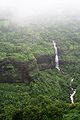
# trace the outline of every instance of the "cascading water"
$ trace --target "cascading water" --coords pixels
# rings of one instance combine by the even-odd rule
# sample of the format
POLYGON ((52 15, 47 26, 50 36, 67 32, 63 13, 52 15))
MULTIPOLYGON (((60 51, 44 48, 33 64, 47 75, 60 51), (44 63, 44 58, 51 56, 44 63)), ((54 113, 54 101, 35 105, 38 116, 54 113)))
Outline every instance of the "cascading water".
POLYGON ((53 44, 55 51, 55 57, 56 69, 58 69, 60 72, 59 63, 58 52, 57 47, 55 42, 53 40, 53 44))
MULTIPOLYGON (((53 45, 55 50, 55 57, 56 69, 58 69, 60 72, 59 63, 58 52, 57 47, 55 41, 53 41, 53 45)), ((70 84, 70 88, 71 92, 70 97, 71 103, 74 103, 74 96, 76 93, 76 88, 75 90, 72 86, 72 82, 73 84, 74 79, 71 79, 70 84)))
POLYGON ((75 90, 72 86, 72 84, 74 80, 75 79, 71 79, 70 86, 70 87, 72 94, 71 92, 70 97, 71 103, 74 103, 74 96, 76 93, 76 88, 75 90))

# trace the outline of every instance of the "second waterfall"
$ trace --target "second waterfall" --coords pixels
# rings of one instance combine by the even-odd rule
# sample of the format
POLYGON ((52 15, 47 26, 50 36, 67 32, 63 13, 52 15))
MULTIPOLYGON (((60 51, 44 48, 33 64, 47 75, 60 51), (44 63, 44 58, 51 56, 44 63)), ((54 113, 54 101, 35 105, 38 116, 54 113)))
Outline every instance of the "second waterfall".
POLYGON ((57 47, 55 42, 53 40, 53 44, 55 51, 55 57, 56 69, 58 69, 60 72, 59 63, 58 52, 57 47))

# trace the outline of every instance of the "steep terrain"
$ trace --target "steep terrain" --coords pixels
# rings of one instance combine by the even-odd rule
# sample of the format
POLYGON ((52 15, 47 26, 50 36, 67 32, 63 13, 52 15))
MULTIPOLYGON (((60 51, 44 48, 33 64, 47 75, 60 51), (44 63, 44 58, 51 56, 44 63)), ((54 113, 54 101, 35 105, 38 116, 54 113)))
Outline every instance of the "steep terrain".
POLYGON ((20 26, 13 24, 9 23, 7 20, 6 23, 5 23, 1 21, 0 26, 0 105, 1 109, 0 114, 0 119, 5 120, 19 119, 24 120, 37 120, 70 120, 68 119, 73 120, 75 117, 77 120, 80 118, 79 111, 80 105, 79 100, 80 102, 80 97, 79 93, 80 89, 79 85, 80 83, 80 32, 80 25, 79 21, 74 20, 76 21, 66 21, 48 24, 30 24, 24 26, 20 26), (74 96, 72 88, 76 89, 76 93, 74 96), (74 99, 73 103, 75 104, 71 104, 71 99, 74 99), (74 77, 74 81, 71 82, 71 81, 74 77), (73 95, 73 97, 70 96, 73 95))

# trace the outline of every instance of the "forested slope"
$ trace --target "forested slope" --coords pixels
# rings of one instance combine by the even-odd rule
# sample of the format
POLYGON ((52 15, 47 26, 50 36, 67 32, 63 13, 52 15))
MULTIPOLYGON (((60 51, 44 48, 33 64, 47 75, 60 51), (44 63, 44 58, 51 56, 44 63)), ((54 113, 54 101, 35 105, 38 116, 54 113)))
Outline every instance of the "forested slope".
POLYGON ((68 120, 72 120, 75 118, 79 120, 80 116, 79 112, 80 104, 79 102, 80 98, 79 92, 80 90, 79 83, 80 85, 80 29, 80 25, 79 21, 69 21, 57 22, 46 24, 41 23, 37 24, 31 24, 20 26, 15 24, 9 23, 8 19, 6 22, 1 20, 0 23, 0 105, 1 109, 0 114, 0 119, 5 120, 17 119, 26 120, 68 120), (54 48, 52 42, 54 39, 57 45, 59 57, 60 71, 58 71, 55 67, 55 53, 54 48), (73 77, 74 79, 73 84, 72 86, 76 89, 76 93, 74 97, 75 103, 76 104, 70 104, 70 82, 73 77))

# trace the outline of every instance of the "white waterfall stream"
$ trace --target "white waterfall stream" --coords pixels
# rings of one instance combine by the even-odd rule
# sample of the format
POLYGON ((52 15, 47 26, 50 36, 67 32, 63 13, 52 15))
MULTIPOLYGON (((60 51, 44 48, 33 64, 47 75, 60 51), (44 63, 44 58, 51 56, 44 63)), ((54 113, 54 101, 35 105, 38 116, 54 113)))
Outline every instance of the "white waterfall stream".
MULTIPOLYGON (((53 45, 55 50, 55 57, 56 69, 58 69, 60 72, 59 62, 58 53, 57 46, 55 42, 56 41, 53 41, 53 45)), ((74 103, 74 96, 76 93, 76 88, 75 90, 72 86, 72 82, 73 84, 74 79, 71 79, 70 84, 71 93, 70 96, 71 103, 74 103)))
POLYGON ((55 51, 55 57, 56 69, 58 69, 60 72, 59 63, 58 52, 57 47, 55 42, 53 40, 53 44, 55 51))
POLYGON ((72 86, 72 84, 74 80, 75 79, 71 79, 70 86, 70 87, 72 94, 71 92, 70 97, 71 103, 74 103, 74 96, 76 93, 76 88, 75 90, 72 86))

